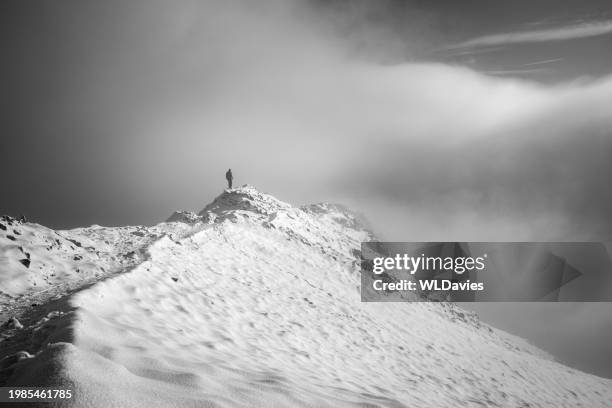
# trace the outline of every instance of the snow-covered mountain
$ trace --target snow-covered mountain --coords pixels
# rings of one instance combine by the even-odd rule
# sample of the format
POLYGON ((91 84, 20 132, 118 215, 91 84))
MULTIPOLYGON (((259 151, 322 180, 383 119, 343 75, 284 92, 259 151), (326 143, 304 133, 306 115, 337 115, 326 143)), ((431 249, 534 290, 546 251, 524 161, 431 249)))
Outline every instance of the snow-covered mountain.
POLYGON ((521 339, 482 324, 477 317, 448 303, 360 303, 359 242, 374 238, 359 216, 338 205, 320 204, 297 208, 248 186, 225 191, 198 214, 183 211, 173 214, 168 221, 152 227, 86 228, 60 232, 6 218, 0 236, 0 285, 4 323, 0 345, 0 385, 70 386, 74 391, 73 406, 127 407, 172 406, 245 407, 257 406, 348 407, 612 407, 612 381, 565 367, 521 339))

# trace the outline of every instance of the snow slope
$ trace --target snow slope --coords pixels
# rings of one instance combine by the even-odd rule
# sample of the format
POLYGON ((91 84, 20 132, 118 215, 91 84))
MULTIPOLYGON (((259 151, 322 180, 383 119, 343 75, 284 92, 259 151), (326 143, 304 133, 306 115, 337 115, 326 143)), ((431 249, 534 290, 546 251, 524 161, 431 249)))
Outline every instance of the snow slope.
POLYGON ((177 222, 163 223, 150 227, 139 226, 109 227, 94 226, 64 231, 56 231, 34 223, 22 223, 11 217, 3 216, 0 220, 0 321, 4 321, 17 305, 22 308, 34 302, 39 304, 49 299, 133 267, 145 259, 147 246, 164 236, 178 237, 192 230, 190 226, 177 222))
MULTIPOLYGON (((181 231, 172 236, 165 234, 150 244, 140 262, 126 272, 104 280, 50 305, 25 328, 6 330, 38 337, 29 350, 14 350, 0 365, 7 384, 67 385, 75 390, 74 406, 118 407, 181 406, 227 407, 275 406, 342 407, 612 407, 612 381, 567 368, 522 340, 480 323, 476 317, 452 305, 439 303, 361 303, 359 293, 358 244, 373 237, 356 216, 342 207, 325 204, 297 208, 247 186, 224 192, 196 217, 188 216, 185 223, 171 223, 159 229, 181 231)), ((106 233, 92 229, 73 232, 99 242, 106 233)))

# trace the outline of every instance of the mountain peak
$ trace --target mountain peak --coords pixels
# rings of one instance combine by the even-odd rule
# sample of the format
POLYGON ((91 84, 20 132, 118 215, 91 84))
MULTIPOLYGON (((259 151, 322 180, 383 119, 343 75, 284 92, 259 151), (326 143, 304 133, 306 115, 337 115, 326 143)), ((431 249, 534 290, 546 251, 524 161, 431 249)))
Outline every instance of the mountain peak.
MULTIPOLYGON (((260 191, 251 185, 246 184, 233 189, 227 189, 203 209, 199 214, 204 222, 221 222, 226 219, 235 220, 239 218, 259 218, 266 224, 290 214, 289 218, 296 220, 300 219, 308 224, 307 218, 335 224, 345 228, 366 233, 373 238, 369 224, 364 216, 351 210, 343 205, 323 202, 295 207, 288 203, 280 200, 269 194, 260 191)), ((183 218, 192 221, 195 214, 174 213, 180 215, 175 218, 183 218)))
POLYGON ((246 185, 231 189, 226 189, 222 194, 215 198, 213 202, 207 205, 199 214, 205 219, 212 221, 228 218, 228 216, 248 212, 266 216, 274 213, 280 210, 292 208, 290 204, 279 200, 268 194, 261 192, 253 186, 245 184, 246 185))
POLYGON ((335 257, 341 256, 353 259, 360 242, 373 240, 375 237, 363 216, 339 204, 323 203, 311 204, 297 207, 280 200, 269 194, 265 193, 250 185, 245 184, 239 187, 225 190, 197 214, 190 211, 177 211, 166 222, 171 223, 182 223, 190 225, 201 224, 223 224, 227 221, 240 224, 246 228, 254 227, 275 230, 285 235, 287 239, 294 240, 316 248, 335 257))

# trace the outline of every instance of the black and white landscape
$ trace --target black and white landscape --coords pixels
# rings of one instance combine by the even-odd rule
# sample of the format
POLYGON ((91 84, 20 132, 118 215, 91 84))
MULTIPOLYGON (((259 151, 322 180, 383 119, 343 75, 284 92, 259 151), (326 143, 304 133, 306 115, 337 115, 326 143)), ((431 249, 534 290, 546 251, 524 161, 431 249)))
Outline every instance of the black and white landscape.
POLYGON ((605 0, 522 1, 278 0, 180 0, 176 1, 8 0, 0 3, 0 172, 0 285, 0 386, 62 387, 74 390, 73 399, 55 402, 55 406, 158 407, 608 407, 612 406, 612 306, 608 303, 361 303, 360 298, 360 244, 365 241, 612 241, 612 52, 612 6, 605 0), (223 174, 232 167, 234 188, 228 188, 223 174))
POLYGON ((471 406, 608 406, 612 401, 611 381, 568 368, 525 341, 480 322, 476 316, 447 303, 360 303, 358 253, 360 242, 374 238, 353 213, 344 208, 324 203, 297 208, 248 186, 225 191, 199 213, 175 213, 169 221, 152 227, 93 227, 56 232, 41 226, 3 218, 3 224, 17 235, 13 246, 2 238, 4 272, 2 278, 4 319, 17 314, 3 329, 1 382, 6 385, 62 386, 74 390, 74 406, 348 406, 431 406, 438 407, 471 406), (33 260, 25 270, 19 259, 33 260))

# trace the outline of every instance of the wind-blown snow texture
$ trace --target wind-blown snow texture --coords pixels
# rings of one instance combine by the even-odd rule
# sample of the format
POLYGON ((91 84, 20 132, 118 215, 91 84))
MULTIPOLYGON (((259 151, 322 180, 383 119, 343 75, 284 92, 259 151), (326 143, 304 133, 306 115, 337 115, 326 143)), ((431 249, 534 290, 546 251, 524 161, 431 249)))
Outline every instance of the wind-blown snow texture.
POLYGON ((153 227, 92 228, 55 232, 33 224, 14 224, 28 234, 24 242, 2 243, 2 274, 0 282, 8 307, 31 297, 42 287, 55 296, 36 313, 24 314, 23 328, 5 325, 0 350, 6 356, 0 364, 0 383, 27 385, 66 385, 74 388, 74 406, 125 407, 176 406, 237 407, 261 406, 384 407, 607 407, 612 406, 612 382, 565 367, 520 339, 480 323, 476 317, 448 303, 360 303, 358 252, 360 242, 373 238, 354 214, 339 206, 324 204, 296 208, 247 186, 226 191, 198 215, 186 212, 175 213, 169 221, 153 227), (33 255, 30 269, 14 263, 19 254, 18 244, 33 255), (57 275, 34 279, 53 266, 57 275), (64 297, 57 285, 69 287, 74 293, 64 297), (78 284, 92 280, 97 283, 77 291, 78 284), (77 239, 81 246, 67 244, 77 239), (78 253, 83 259, 71 261, 78 253))

